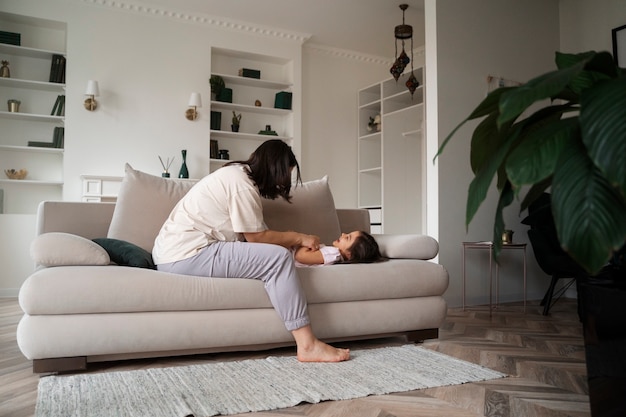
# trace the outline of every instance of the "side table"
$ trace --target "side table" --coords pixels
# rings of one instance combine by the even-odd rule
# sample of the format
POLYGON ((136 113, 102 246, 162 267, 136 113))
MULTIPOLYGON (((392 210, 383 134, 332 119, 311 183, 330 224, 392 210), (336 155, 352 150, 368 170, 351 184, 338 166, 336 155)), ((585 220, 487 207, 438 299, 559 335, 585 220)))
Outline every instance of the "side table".
MULTIPOLYGON (((488 241, 481 242, 462 242, 462 302, 463 312, 466 308, 466 252, 469 250, 487 250, 489 254, 489 307, 491 312, 494 308, 492 293, 493 285, 493 243, 488 241)), ((502 245, 502 251, 511 250, 521 250, 523 254, 523 311, 526 311, 527 274, 526 251, 526 243, 517 244, 511 243, 502 245)), ((495 268, 496 272, 496 291, 496 297, 495 308, 497 308, 499 301, 499 264, 496 262, 495 268)))

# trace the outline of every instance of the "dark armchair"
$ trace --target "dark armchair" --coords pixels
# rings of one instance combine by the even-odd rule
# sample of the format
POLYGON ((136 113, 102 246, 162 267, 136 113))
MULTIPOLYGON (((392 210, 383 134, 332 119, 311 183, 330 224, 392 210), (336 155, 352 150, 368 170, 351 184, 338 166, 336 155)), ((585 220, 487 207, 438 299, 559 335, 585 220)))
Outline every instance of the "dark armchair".
POLYGON ((537 262, 543 271, 551 277, 551 282, 541 303, 544 308, 543 315, 547 315, 550 309, 575 281, 575 277, 585 272, 560 246, 551 210, 550 194, 544 193, 528 207, 529 214, 521 223, 531 226, 527 233, 537 262), (560 279, 570 279, 567 283, 563 285, 555 292, 556 285, 560 279))

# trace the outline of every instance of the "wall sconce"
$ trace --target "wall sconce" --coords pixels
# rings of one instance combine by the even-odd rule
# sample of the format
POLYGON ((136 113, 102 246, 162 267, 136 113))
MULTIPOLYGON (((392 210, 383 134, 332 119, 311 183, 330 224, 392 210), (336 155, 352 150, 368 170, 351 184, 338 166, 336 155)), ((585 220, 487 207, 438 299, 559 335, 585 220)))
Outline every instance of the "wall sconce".
POLYGON ((185 115, 188 120, 193 121, 197 119, 198 115, 197 108, 202 107, 201 97, 200 93, 191 93, 188 105, 190 108, 186 111, 185 115))
POLYGON ((96 96, 99 96, 99 91, 98 82, 94 80, 89 80, 87 86, 85 93, 87 97, 84 102, 84 107, 89 111, 94 111, 97 107, 97 102, 95 99, 96 96))

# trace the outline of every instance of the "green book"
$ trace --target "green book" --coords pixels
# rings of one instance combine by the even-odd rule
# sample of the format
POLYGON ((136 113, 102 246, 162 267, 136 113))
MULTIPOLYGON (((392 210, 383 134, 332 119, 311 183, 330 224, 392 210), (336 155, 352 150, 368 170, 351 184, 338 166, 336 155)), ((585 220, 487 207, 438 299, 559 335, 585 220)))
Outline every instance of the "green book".
POLYGON ((53 143, 51 142, 32 141, 28 141, 28 146, 31 147, 36 147, 53 148, 55 147, 53 143))
POLYGON ((64 116, 65 102, 65 95, 60 95, 59 98, 60 98, 59 103, 56 113, 57 116, 64 116))
POLYGON ((53 144, 55 148, 63 148, 64 146, 64 127, 55 127, 53 137, 53 144))
POLYGON ((54 104, 53 108, 50 115, 55 115, 56 112, 61 100, 61 95, 59 95, 56 100, 54 104))

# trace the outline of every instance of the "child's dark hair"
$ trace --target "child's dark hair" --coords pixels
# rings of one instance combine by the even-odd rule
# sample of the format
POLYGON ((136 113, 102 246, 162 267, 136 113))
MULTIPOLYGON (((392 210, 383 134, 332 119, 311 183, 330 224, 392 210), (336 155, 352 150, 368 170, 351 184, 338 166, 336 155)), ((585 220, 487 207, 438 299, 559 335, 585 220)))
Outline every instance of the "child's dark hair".
POLYGON ((281 140, 277 139, 264 141, 251 155, 247 161, 234 161, 225 165, 240 164, 247 164, 250 168, 249 177, 254 181, 263 197, 270 199, 281 197, 289 202, 291 198, 290 194, 291 186, 291 171, 294 167, 296 171, 296 184, 301 183, 300 170, 297 160, 290 146, 281 140))
POLYGON ((350 248, 350 259, 345 261, 344 263, 374 263, 386 260, 381 254, 378 244, 374 237, 370 234, 364 231, 361 231, 350 248))

